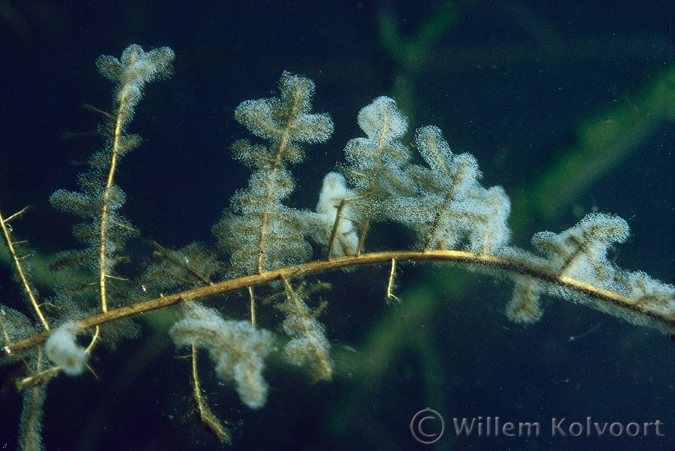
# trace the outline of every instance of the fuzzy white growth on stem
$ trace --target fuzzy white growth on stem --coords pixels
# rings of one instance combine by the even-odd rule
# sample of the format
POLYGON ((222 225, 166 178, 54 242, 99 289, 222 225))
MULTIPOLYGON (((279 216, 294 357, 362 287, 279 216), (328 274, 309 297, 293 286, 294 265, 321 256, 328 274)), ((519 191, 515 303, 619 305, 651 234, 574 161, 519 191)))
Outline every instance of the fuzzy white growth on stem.
POLYGON ((235 119, 248 128, 253 135, 270 141, 269 146, 251 143, 247 140, 238 140, 232 147, 236 158, 248 166, 256 168, 252 175, 247 189, 238 191, 232 199, 232 207, 213 229, 223 248, 230 252, 233 275, 258 273, 309 260, 312 252, 311 246, 304 238, 304 213, 286 206, 281 203, 294 189, 294 180, 286 166, 302 161, 304 154, 302 145, 325 142, 333 132, 333 123, 329 115, 310 113, 314 84, 311 80, 284 72, 279 84, 281 97, 246 101, 239 105, 235 111, 235 119))
POLYGON ((64 373, 70 376, 77 376, 83 373, 86 368, 88 357, 85 349, 76 343, 76 338, 78 329, 73 322, 67 322, 62 325, 52 333, 45 343, 45 352, 50 361, 62 369, 64 373))
POLYGON ((371 203, 380 199, 386 199, 393 195, 407 194, 414 189, 414 185, 402 168, 411 158, 410 150, 400 141, 406 132, 408 124, 407 119, 397 107, 394 100, 384 96, 376 99, 369 105, 361 109, 358 115, 358 124, 368 138, 356 138, 349 141, 344 148, 345 157, 349 165, 346 173, 351 183, 359 194, 365 195, 368 202, 362 204, 366 209, 372 212, 371 203))
POLYGON ((354 222, 348 218, 353 218, 353 213, 351 208, 347 202, 339 212, 338 211, 343 200, 354 196, 353 192, 347 188, 345 179, 341 174, 334 172, 330 172, 325 176, 316 209, 319 219, 322 224, 322 229, 330 234, 339 213, 340 217, 338 227, 336 231, 336 245, 333 249, 333 256, 354 255, 358 247, 359 237, 354 222))
POLYGON ((215 363, 215 371, 219 379, 225 382, 233 382, 242 402, 252 409, 259 409, 266 403, 268 386, 262 375, 264 368, 264 358, 271 352, 274 338, 271 332, 257 328, 247 321, 223 320, 218 311, 195 304, 188 304, 185 309, 185 316, 171 328, 170 333, 176 346, 195 346, 208 350, 210 358, 215 363))
POLYGON ((120 109, 122 123, 126 124, 131 118, 142 95, 144 85, 154 80, 169 77, 172 72, 171 64, 175 57, 174 52, 168 47, 162 47, 146 52, 138 45, 132 44, 125 49, 119 59, 105 54, 97 59, 96 65, 103 76, 116 83, 115 100, 120 109))

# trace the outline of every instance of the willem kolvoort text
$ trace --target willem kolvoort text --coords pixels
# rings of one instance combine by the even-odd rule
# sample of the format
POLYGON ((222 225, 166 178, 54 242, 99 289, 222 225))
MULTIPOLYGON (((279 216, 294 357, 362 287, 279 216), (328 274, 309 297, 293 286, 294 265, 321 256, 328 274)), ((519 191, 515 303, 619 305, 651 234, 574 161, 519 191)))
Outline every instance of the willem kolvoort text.
MULTIPOLYGON (((605 422, 595 421, 590 417, 586 417, 585 421, 569 421, 566 417, 558 418, 551 418, 549 432, 552 437, 571 437, 594 436, 601 437, 605 436, 616 437, 622 436, 633 437, 642 436, 664 436, 663 428, 664 423, 659 420, 648 422, 605 422)), ((454 429, 456 436, 493 437, 528 437, 533 436, 537 437, 542 435, 542 426, 540 422, 519 422, 503 421, 499 416, 493 417, 484 417, 480 416, 472 418, 453 418, 454 429)))

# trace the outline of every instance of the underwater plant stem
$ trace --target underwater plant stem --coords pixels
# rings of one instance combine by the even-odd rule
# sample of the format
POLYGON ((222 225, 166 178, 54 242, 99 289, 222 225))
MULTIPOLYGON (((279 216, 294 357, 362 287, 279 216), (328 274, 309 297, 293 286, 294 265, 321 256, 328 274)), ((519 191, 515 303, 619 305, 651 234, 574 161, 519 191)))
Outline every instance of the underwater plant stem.
MULTIPOLYGON (((611 291, 605 290, 572 278, 558 275, 547 269, 496 256, 480 255, 464 251, 446 250, 414 251, 383 251, 310 262, 306 263, 228 280, 141 302, 93 315, 76 322, 78 328, 89 328, 188 301, 207 298, 240 289, 249 288, 269 283, 276 280, 289 280, 300 277, 350 267, 378 264, 391 263, 392 259, 401 262, 424 261, 436 261, 483 267, 487 270, 530 277, 584 296, 597 302, 612 306, 632 315, 645 317, 669 332, 675 331, 675 315, 671 315, 651 309, 648 305, 611 291)), ((45 341, 50 334, 43 332, 13 343, 0 352, 0 360, 9 357, 15 352, 38 345, 45 341)))
POLYGON ((107 251, 108 220, 109 212, 110 195, 114 180, 120 148, 120 144, 124 125, 126 121, 125 115, 127 99, 126 96, 122 96, 115 119, 115 125, 114 130, 110 168, 104 193, 102 203, 101 218, 99 263, 99 282, 101 305, 101 309, 103 313, 108 312, 106 285, 106 279, 108 275, 108 268, 106 255, 107 251))
POLYGON ((202 391, 198 373, 197 358, 197 347, 193 344, 191 347, 192 378, 193 384, 193 393, 194 399, 197 405, 197 411, 199 418, 206 430, 215 435, 221 443, 231 445, 232 437, 229 430, 223 426, 216 416, 212 412, 202 391))
MULTIPOLYGON (((298 100, 295 96, 293 104, 287 121, 284 128, 283 133, 279 141, 270 179, 274 180, 279 176, 279 172, 283 167, 283 157, 288 145, 291 128, 295 119, 298 114, 298 100)), ((270 210, 270 204, 271 206, 274 193, 272 189, 268 190, 265 202, 266 207, 263 216, 259 238, 257 269, 258 273, 263 273, 264 270, 265 242, 269 220, 270 210)), ((271 183, 269 186, 273 186, 271 183)))
POLYGON ((11 237, 10 230, 7 225, 13 219, 22 215, 29 207, 26 207, 8 218, 4 218, 0 212, 0 225, 11 256, 12 257, 17 274, 35 312, 45 330, 49 330, 50 329, 47 321, 42 312, 24 271, 18 255, 15 248, 15 243, 11 237))
POLYGON ((334 246, 339 230, 339 226, 342 215, 342 211, 348 199, 342 199, 336 210, 336 215, 331 234, 329 241, 327 252, 327 259, 330 260, 332 259, 333 250, 334 246))

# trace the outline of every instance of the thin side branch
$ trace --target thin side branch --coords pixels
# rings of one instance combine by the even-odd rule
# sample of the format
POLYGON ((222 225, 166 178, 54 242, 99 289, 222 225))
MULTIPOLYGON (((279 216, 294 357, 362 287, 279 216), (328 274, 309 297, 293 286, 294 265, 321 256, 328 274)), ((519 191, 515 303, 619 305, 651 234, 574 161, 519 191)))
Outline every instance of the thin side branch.
POLYGON ((329 241, 327 252, 327 260, 332 260, 332 254, 335 241, 339 230, 339 226, 341 218, 341 213, 346 203, 346 199, 342 199, 337 209, 336 216, 329 241))
POLYGON ((191 351, 192 372, 193 390, 193 394, 197 407, 199 418, 204 428, 209 432, 215 435, 219 442, 231 445, 232 438, 230 432, 212 412, 202 391, 197 368, 197 347, 192 344, 191 351))
POLYGON ((0 225, 11 256, 14 262, 14 265, 22 285, 36 314, 45 330, 49 330, 50 329, 47 321, 42 312, 24 271, 20 261, 22 258, 17 255, 15 244, 11 237, 11 233, 8 224, 11 220, 22 215, 28 208, 27 206, 20 211, 5 219, 0 212, 0 225))
POLYGON ((393 300, 400 304, 400 300, 393 292, 396 286, 395 277, 396 279, 396 259, 391 259, 391 264, 389 277, 387 287, 386 299, 388 303, 393 300))

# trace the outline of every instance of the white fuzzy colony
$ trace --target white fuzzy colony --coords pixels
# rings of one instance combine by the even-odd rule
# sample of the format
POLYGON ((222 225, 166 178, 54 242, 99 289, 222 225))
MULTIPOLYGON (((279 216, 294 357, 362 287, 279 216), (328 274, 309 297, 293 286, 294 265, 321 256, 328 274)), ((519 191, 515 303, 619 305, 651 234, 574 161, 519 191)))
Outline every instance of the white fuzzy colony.
POLYGON ((62 325, 52 333, 45 343, 45 352, 50 361, 60 368, 66 374, 70 376, 77 376, 83 373, 87 366, 88 355, 85 349, 76 343, 76 338, 78 329, 73 322, 67 322, 62 325))

